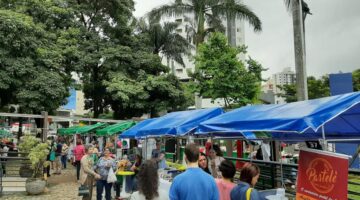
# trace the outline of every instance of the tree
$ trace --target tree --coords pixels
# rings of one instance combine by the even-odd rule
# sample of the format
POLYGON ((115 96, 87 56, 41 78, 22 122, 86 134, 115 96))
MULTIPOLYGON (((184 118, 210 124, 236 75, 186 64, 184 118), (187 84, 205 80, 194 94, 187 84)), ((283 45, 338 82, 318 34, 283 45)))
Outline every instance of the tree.
POLYGON ((131 0, 102 0, 92 1, 87 0, 83 1, 68 1, 71 8, 73 8, 75 17, 78 19, 81 25, 81 31, 79 39, 79 48, 82 50, 81 55, 81 60, 77 71, 80 75, 83 85, 83 89, 86 100, 85 108, 90 109, 94 112, 94 117, 97 118, 108 107, 111 98, 106 92, 106 87, 102 81, 109 79, 109 75, 121 68, 123 63, 127 63, 130 56, 133 53, 128 46, 131 45, 132 39, 131 37, 132 29, 129 25, 132 20, 132 12, 134 9, 134 2, 131 0), (112 59, 111 52, 118 52, 117 55, 122 54, 124 55, 116 58, 119 60, 112 59))
POLYGON ((302 0, 285 0, 286 7, 292 14, 293 20, 294 42, 295 61, 296 73, 296 78, 297 76, 296 82, 297 98, 299 101, 308 99, 307 83, 306 78, 307 77, 306 72, 306 59, 305 36, 305 19, 307 14, 311 14, 309 8, 306 3, 302 0))
MULTIPOLYGON (((328 76, 322 76, 319 80, 312 76, 307 77, 307 82, 309 94, 309 99, 315 99, 330 96, 330 93, 329 80, 328 76)), ((297 101, 296 88, 294 84, 289 84, 291 85, 278 86, 284 93, 277 94, 277 95, 286 99, 284 100, 288 103, 297 101)))
POLYGON ((198 50, 198 54, 195 58, 196 62, 195 71, 191 78, 197 80, 194 84, 194 90, 203 96, 211 97, 212 101, 219 98, 223 98, 225 103, 225 107, 228 108, 233 105, 242 106, 254 102, 259 92, 261 78, 255 69, 259 67, 258 63, 252 60, 250 62, 253 66, 251 71, 245 67, 244 63, 238 60, 237 55, 241 53, 245 53, 245 47, 237 48, 232 47, 227 43, 227 39, 222 33, 213 33, 208 40, 208 41, 200 45, 198 50))
POLYGON ((358 69, 352 72, 353 85, 354 91, 360 91, 360 69, 358 69))
POLYGON ((164 5, 158 8, 153 9, 149 14, 150 17, 154 19, 159 19, 165 15, 169 16, 178 15, 190 14, 194 17, 192 22, 195 23, 196 29, 193 39, 195 45, 197 48, 199 44, 203 43, 207 34, 211 32, 222 30, 224 28, 221 24, 221 18, 225 18, 228 16, 235 16, 241 19, 248 21, 251 26, 253 26, 255 31, 261 31, 261 22, 259 19, 248 7, 233 0, 191 0, 184 3, 180 0, 176 0, 175 2, 169 5, 164 5), (206 24, 210 27, 206 28, 205 24, 206 24))
POLYGON ((190 51, 192 47, 188 40, 187 40, 177 33, 176 30, 180 24, 172 22, 166 22, 162 25, 158 21, 146 23, 145 19, 140 19, 138 24, 138 28, 139 34, 145 35, 145 37, 149 38, 148 45, 153 47, 153 53, 157 55, 162 55, 166 57, 168 62, 168 67, 170 67, 169 60, 171 59, 175 61, 183 66, 185 66, 183 59, 183 55, 190 55, 190 51))
POLYGON ((72 26, 76 28, 76 24, 70 16, 71 10, 66 8, 58 2, 52 1, 18 1, 1 1, 0 6, 0 69, 1 78, 0 79, 0 105, 5 106, 12 104, 20 105, 20 111, 30 113, 39 113, 42 111, 52 112, 65 102, 68 95, 68 87, 72 86, 71 77, 72 66, 67 64, 74 61, 75 53, 70 51, 77 45, 73 42, 72 35, 75 30, 69 27, 72 26))

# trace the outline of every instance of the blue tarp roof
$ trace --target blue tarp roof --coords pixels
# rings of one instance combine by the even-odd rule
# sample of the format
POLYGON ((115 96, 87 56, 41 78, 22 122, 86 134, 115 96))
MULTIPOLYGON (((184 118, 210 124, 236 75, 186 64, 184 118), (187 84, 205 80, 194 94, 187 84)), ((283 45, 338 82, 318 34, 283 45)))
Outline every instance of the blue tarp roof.
POLYGON ((207 134, 212 133, 216 136, 221 136, 226 137, 228 133, 231 136, 238 134, 242 136, 244 132, 266 132, 271 133, 272 137, 285 140, 290 139, 316 139, 321 138, 322 131, 321 128, 324 124, 324 130, 326 134, 326 138, 338 138, 360 136, 360 92, 346 94, 312 100, 284 104, 268 105, 259 105, 247 106, 231 111, 219 116, 203 122, 199 126, 195 134, 207 134))
POLYGON ((135 138, 139 138, 138 134, 138 130, 155 120, 158 118, 153 118, 151 119, 147 119, 140 122, 136 124, 136 125, 125 131, 121 134, 119 135, 119 139, 129 138, 133 139, 135 138))
POLYGON ((211 108, 209 109, 203 109, 186 111, 182 111, 169 113, 153 121, 139 130, 139 135, 143 137, 144 136, 182 136, 196 129, 199 124, 204 121, 222 114, 224 111, 220 108, 211 108))

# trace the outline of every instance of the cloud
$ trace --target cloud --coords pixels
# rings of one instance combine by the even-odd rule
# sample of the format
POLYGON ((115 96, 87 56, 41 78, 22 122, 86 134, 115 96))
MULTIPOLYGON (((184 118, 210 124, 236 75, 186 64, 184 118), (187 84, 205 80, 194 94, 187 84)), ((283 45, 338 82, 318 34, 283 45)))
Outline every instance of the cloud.
MULTIPOLYGON (((309 15, 306 20, 306 39, 307 61, 307 69, 308 75, 320 76, 328 73, 347 72, 360 68, 360 65, 356 58, 360 48, 360 40, 357 39, 360 35, 360 13, 357 11, 360 6, 360 1, 356 0, 349 0, 345 1, 339 0, 320 0, 312 1, 306 0, 309 6, 313 15, 309 15)), ((269 69, 264 76, 269 76, 274 73, 281 71, 284 67, 290 67, 294 68, 294 60, 292 20, 291 16, 286 10, 283 0, 264 1, 260 0, 248 0, 243 2, 250 7, 259 16, 263 23, 263 31, 259 34, 254 34, 250 28, 246 29, 246 43, 249 47, 249 54, 269 69)))

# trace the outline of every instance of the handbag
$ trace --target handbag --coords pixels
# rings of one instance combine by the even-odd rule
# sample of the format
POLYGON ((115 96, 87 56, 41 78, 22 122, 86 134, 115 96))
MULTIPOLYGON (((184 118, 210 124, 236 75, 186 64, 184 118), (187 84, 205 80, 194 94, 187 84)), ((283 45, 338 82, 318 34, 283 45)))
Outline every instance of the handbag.
POLYGON ((78 196, 89 196, 90 195, 90 191, 88 186, 84 185, 82 185, 79 187, 78 196))
POLYGON ((52 161, 56 160, 55 159, 55 152, 53 151, 51 151, 49 160, 52 161))
POLYGON ((113 183, 117 181, 117 178, 112 167, 109 169, 109 171, 107 179, 108 184, 109 183, 113 183))

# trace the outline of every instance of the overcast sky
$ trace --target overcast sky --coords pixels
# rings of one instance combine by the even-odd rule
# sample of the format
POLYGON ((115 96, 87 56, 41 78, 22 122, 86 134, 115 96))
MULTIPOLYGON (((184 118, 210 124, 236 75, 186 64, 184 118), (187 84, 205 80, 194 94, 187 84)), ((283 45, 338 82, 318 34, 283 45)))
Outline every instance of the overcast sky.
MULTIPOLYGON (((306 22, 306 40, 307 62, 307 71, 308 75, 313 75, 317 77, 325 74, 341 72, 350 72, 356 69, 360 69, 360 0, 305 0, 308 4, 313 15, 308 15, 306 22)), ((292 19, 290 14, 288 13, 282 0, 244 0, 244 3, 250 7, 258 16, 262 22, 263 26, 263 31, 259 33, 254 33, 251 27, 246 25, 245 36, 245 42, 248 47, 248 55, 260 62, 268 71, 263 74, 268 78, 271 74, 279 72, 286 67, 292 67, 295 71, 294 62, 293 37, 292 19)), ((173 1, 167 0, 133 0, 136 2, 134 15, 137 17, 142 16, 153 8, 173 1)))

